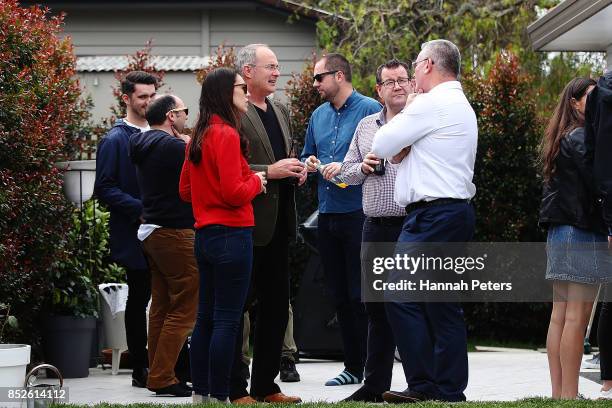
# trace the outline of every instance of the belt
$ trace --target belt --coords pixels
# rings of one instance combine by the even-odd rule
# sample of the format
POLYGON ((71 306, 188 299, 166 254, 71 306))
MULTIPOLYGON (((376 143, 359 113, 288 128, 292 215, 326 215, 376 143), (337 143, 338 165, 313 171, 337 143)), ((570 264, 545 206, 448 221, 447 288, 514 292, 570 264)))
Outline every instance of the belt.
POLYGON ((426 208, 434 206, 449 204, 462 203, 469 203, 470 199, 441 198, 440 198, 430 201, 420 201, 407 205, 405 208, 407 214, 418 209, 426 208))
POLYGON ((390 216, 386 217, 367 217, 367 220, 375 224, 389 226, 394 226, 403 225, 403 224, 405 217, 403 216, 390 216))

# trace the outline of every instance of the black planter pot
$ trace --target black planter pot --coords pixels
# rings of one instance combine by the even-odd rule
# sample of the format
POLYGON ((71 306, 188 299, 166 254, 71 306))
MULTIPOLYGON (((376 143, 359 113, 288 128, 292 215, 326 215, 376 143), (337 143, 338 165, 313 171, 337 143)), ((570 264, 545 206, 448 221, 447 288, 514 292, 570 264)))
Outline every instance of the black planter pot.
POLYGON ((64 378, 80 378, 89 376, 89 364, 93 338, 96 327, 96 321, 95 317, 90 317, 82 318, 70 316, 48 316, 43 321, 43 329, 42 333, 43 345, 43 350, 46 362, 53 365, 59 369, 64 378))

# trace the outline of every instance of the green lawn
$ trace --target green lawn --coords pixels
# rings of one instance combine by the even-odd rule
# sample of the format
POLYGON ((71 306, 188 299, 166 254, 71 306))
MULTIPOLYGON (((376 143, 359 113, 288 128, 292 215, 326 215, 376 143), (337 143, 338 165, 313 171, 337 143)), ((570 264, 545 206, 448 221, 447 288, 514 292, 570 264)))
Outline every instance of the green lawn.
MULTIPOLYGON (((437 408, 441 407, 464 408, 507 408, 511 407, 522 408, 581 407, 587 408, 596 407, 612 407, 612 400, 604 401, 606 400, 559 401, 555 400, 538 398, 532 398, 511 402, 481 402, 477 401, 473 402, 457 403, 432 402, 416 404, 403 404, 404 407, 410 406, 422 408, 437 408)), ((380 404, 352 403, 305 403, 298 406, 304 408, 371 408, 380 404)), ((171 408, 194 408, 195 405, 187 404, 183 405, 141 404, 120 405, 118 404, 101 404, 93 406, 96 408, 158 408, 163 406, 171 408)), ((86 408, 91 408, 90 406, 82 405, 64 405, 61 407, 86 408)), ((202 404, 201 407, 219 407, 221 404, 202 404)), ((288 403, 277 406, 289 407, 288 403)), ((257 406, 271 406, 268 404, 261 404, 257 406)))

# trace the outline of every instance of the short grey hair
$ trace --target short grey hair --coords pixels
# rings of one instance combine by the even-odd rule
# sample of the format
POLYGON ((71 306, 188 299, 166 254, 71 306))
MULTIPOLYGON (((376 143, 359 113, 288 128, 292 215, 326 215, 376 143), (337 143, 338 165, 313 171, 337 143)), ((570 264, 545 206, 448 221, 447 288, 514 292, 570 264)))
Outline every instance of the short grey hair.
POLYGON ((238 72, 242 74, 243 67, 246 65, 256 65, 256 53, 257 49, 262 47, 269 48, 269 46, 265 44, 250 44, 241 48, 238 53, 236 57, 235 66, 238 72))
POLYGON ((423 43, 421 46, 421 50, 425 52, 427 56, 431 58, 432 62, 437 66, 439 70, 446 74, 451 75, 458 79, 460 74, 461 58, 458 47, 450 41, 443 39, 438 39, 423 43))

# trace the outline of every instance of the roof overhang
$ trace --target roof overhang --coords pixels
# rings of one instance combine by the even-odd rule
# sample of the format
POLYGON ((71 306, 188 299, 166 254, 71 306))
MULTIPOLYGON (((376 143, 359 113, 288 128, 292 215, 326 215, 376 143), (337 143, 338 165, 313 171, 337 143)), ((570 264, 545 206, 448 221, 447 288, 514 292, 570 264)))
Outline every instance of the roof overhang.
POLYGON ((27 6, 37 4, 57 10, 102 10, 111 9, 119 11, 147 9, 152 10, 175 9, 179 8, 183 10, 229 10, 244 9, 249 10, 266 9, 288 15, 296 13, 301 17, 315 22, 320 19, 326 17, 342 18, 320 9, 302 5, 299 1, 283 0, 177 0, 170 1, 164 0, 87 0, 22 0, 21 3, 27 6))
POLYGON ((612 0, 565 0, 545 15, 527 27, 534 50, 539 51, 592 51, 597 52, 606 51, 612 43, 612 0))
MULTIPOLYGON (((151 65, 157 70, 168 72, 194 72, 209 65, 210 57, 192 56, 152 56, 151 61, 151 65)), ((76 68, 77 72, 113 72, 127 68, 129 62, 127 56, 84 56, 76 58, 76 68)))

